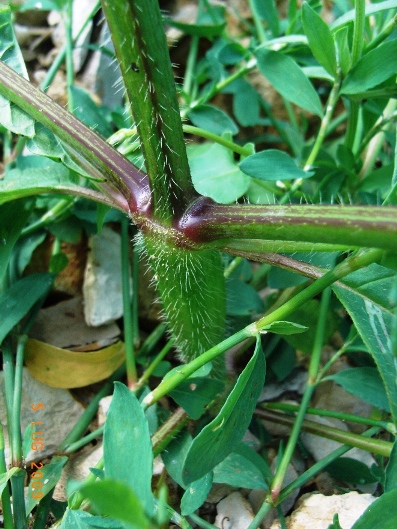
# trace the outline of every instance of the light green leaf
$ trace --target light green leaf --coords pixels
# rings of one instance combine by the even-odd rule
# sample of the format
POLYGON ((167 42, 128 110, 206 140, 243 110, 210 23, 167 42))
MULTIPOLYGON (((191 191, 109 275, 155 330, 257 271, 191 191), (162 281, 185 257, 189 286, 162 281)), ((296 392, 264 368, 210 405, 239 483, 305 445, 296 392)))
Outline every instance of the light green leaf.
MULTIPOLYGON (((0 4, 0 30, 1 34, 0 49, 0 59, 22 76, 28 79, 28 75, 21 51, 14 33, 12 23, 11 12, 10 8, 0 4)), ((34 120, 18 107, 0 95, 0 124, 7 129, 15 133, 30 137, 34 135, 34 120)))
POLYGON ((4 473, 0 474, 0 495, 2 494, 8 482, 12 476, 18 472, 22 470, 18 467, 12 467, 11 469, 4 473))
POLYGON ((49 464, 46 465, 36 472, 41 472, 42 477, 31 478, 28 489, 26 504, 26 515, 30 514, 33 509, 42 499, 35 499, 33 493, 39 491, 43 493, 43 497, 53 489, 59 480, 63 469, 68 460, 68 456, 54 456, 49 464), (43 484, 40 489, 34 488, 35 483, 39 483, 43 484))
POLYGON ((382 380, 376 368, 366 367, 356 367, 356 368, 344 370, 325 378, 328 380, 332 380, 344 388, 348 392, 375 406, 390 412, 388 400, 382 380))
POLYGON ((394 421, 397 421, 397 362, 391 346, 391 334, 396 318, 389 296, 394 284, 395 272, 376 264, 372 264, 364 270, 360 270, 347 276, 342 282, 345 286, 333 286, 334 291, 347 310, 365 344, 371 352, 378 367, 388 397, 390 408, 394 421))
POLYGON ((396 509, 397 495, 397 489, 385 493, 371 504, 362 515, 354 524, 351 529, 394 529, 397 525, 397 513, 396 509))
POLYGON ((263 330, 277 334, 288 335, 305 332, 308 328, 308 327, 301 325, 297 323, 285 321, 278 321, 273 323, 263 328, 263 330))
POLYGON ((207 497, 211 489, 213 480, 213 474, 214 473, 210 472, 198 480, 191 483, 186 489, 181 501, 181 513, 183 516, 187 516, 191 514, 203 504, 207 497))
POLYGON ((335 40, 338 51, 338 55, 339 65, 344 76, 347 74, 351 67, 351 52, 350 52, 348 36, 349 32, 347 27, 342 27, 335 32, 335 40))
POLYGON ((341 87, 341 93, 346 94, 354 94, 363 92, 380 84, 388 79, 397 73, 397 39, 382 43, 377 47, 361 57, 358 61, 348 73, 341 87))
POLYGON ((62 520, 62 523, 60 529, 125 529, 125 526, 116 521, 107 518, 103 518, 99 516, 94 516, 82 510, 68 510, 62 520))
POLYGON ((321 102, 319 97, 313 86, 296 62, 290 57, 279 52, 263 48, 260 48, 256 53, 259 69, 277 91, 289 101, 306 110, 318 116, 322 117, 323 113, 321 102))
POLYGON ((47 273, 37 273, 25 277, 19 280, 15 283, 6 291, 0 295, 0 313, 2 316, 0 324, 0 343, 13 328, 30 310, 39 299, 46 295, 53 283, 54 275, 47 273))
POLYGON ((195 377, 191 377, 181 383, 176 389, 169 393, 170 397, 176 401, 178 405, 182 407, 188 414, 191 418, 195 420, 199 419, 206 410, 209 403, 222 391, 224 384, 222 381, 216 379, 195 377))
POLYGON ((106 478, 121 481, 129 486, 140 501, 148 516, 152 516, 154 512, 154 506, 151 488, 152 467, 153 461, 152 448, 148 425, 143 411, 136 397, 122 384, 116 381, 113 396, 105 424, 104 439, 104 462, 106 478))
POLYGON ((234 121, 222 110, 214 106, 206 104, 208 105, 201 105, 192 109, 188 115, 189 118, 194 125, 215 134, 221 135, 226 132, 230 132, 233 136, 238 133, 238 128, 234 121))
POLYGON ((150 522, 145 513, 142 503, 138 497, 126 483, 110 479, 105 479, 91 484, 85 485, 80 489, 81 494, 87 497, 97 512, 104 516, 108 516, 116 520, 120 521, 125 529, 148 529, 150 526, 150 522))
POLYGON ((253 0, 253 4, 256 10, 261 17, 266 21, 270 28, 274 37, 278 36, 280 31, 277 8, 274 0, 265 0, 267 1, 259 0, 253 0))
POLYGON ((233 203, 244 194, 249 188, 250 178, 240 170, 233 158, 233 153, 224 147, 218 144, 211 144, 197 156, 189 156, 189 164, 191 171, 193 184, 197 192, 212 199, 221 204, 228 204, 233 203))
POLYGON ((259 396, 263 387, 265 375, 265 362, 260 340, 258 336, 255 351, 253 356, 238 379, 236 384, 219 413, 208 425, 204 427, 193 441, 183 465, 183 480, 187 484, 197 480, 209 472, 229 455, 240 442, 243 437, 250 422, 259 396))
POLYGON ((306 172, 299 168, 291 157, 285 152, 273 149, 269 149, 249 156, 240 163, 240 169, 245 173, 257 179, 270 181, 287 180, 302 178, 307 178, 313 175, 315 172, 306 172))
POLYGON ((310 6, 306 1, 302 7, 302 19, 304 31, 308 39, 309 45, 314 56, 317 60, 332 76, 336 77, 337 73, 337 67, 335 45, 332 34, 328 26, 323 20, 310 6))

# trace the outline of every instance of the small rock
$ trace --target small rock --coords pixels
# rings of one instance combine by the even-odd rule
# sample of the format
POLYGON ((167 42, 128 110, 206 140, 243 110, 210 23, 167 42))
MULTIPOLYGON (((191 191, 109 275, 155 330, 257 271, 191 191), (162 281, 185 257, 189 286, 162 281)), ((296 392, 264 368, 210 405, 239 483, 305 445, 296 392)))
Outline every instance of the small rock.
MULTIPOLYGON (((324 496, 320 494, 313 494, 305 498, 297 510, 292 513, 291 516, 286 518, 287 529, 328 529, 329 525, 333 522, 334 515, 338 512, 340 525, 345 529, 350 529, 356 521, 368 507, 376 498, 368 494, 360 494, 356 492, 352 492, 342 495, 324 496)), ((279 521, 275 521, 272 525, 270 529, 281 529, 281 525, 279 521)))
POLYGON ((251 506, 248 501, 244 498, 240 492, 234 492, 219 502, 217 506, 217 514, 215 522, 215 526, 222 529, 246 529, 253 520, 254 516, 251 506))

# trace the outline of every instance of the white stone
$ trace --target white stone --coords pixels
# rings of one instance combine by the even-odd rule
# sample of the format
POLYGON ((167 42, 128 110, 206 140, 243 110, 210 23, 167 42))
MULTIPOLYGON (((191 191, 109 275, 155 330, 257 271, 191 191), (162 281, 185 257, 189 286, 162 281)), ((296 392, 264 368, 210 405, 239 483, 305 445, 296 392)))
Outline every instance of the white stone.
POLYGON ((88 255, 83 287, 85 306, 84 311, 86 323, 92 326, 99 326, 108 323, 121 317, 123 313, 121 266, 121 236, 105 226, 101 233, 90 238, 89 245, 91 250, 88 255))
POLYGON ((244 498, 240 492, 234 492, 219 502, 217 506, 217 514, 215 522, 215 526, 221 529, 246 529, 253 520, 254 516, 251 506, 248 501, 244 498))
MULTIPOLYGON (((327 529, 332 522, 335 514, 339 514, 339 520, 340 524, 343 529, 350 529, 356 521, 368 507, 376 498, 368 494, 360 494, 354 491, 347 494, 341 495, 325 496, 321 494, 313 494, 305 498, 297 510, 294 511, 286 520, 287 529, 327 529)), ((272 525, 270 529, 281 529, 281 525, 279 521, 275 521, 272 525)))

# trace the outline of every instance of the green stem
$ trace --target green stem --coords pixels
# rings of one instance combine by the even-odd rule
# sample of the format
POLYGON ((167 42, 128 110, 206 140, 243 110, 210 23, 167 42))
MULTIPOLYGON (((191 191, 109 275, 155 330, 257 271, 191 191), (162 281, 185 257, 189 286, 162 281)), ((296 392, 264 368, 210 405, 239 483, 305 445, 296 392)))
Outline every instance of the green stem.
POLYGON ((14 395, 15 373, 15 367, 14 363, 12 343, 10 339, 6 339, 2 345, 3 363, 3 368, 5 387, 5 396, 7 416, 7 425, 9 436, 9 445, 12 446, 13 444, 12 440, 13 434, 12 426, 13 422, 13 405, 14 395))
POLYGON ((314 390, 317 384, 317 377, 319 369, 321 357, 321 352, 326 324, 326 318, 331 294, 331 290, 329 287, 323 291, 322 296, 318 321, 308 373, 308 379, 296 419, 286 447, 281 461, 278 467, 270 488, 271 501, 275 503, 278 497, 289 465, 296 447, 302 424, 314 390))
POLYGON ((182 429, 186 424, 188 420, 188 415, 183 409, 179 407, 173 413, 169 418, 157 431, 152 437, 153 453, 154 457, 160 454, 176 436, 182 429))
POLYGON ((11 478, 12 491, 13 509, 15 529, 27 529, 27 522, 25 505, 24 484, 26 476, 26 471, 20 468, 11 478))
POLYGON ((78 440, 67 445, 63 452, 63 453, 68 455, 73 453, 85 446, 102 435, 104 431, 104 426, 102 426, 83 437, 78 440))
POLYGON ((249 0, 248 2, 253 19, 258 39, 260 43, 264 43, 267 39, 265 30, 262 23, 262 19, 256 8, 256 4, 253 0, 249 0))
POLYGON ((246 147, 241 146, 216 134, 206 130, 190 125, 183 125, 183 131, 190 134, 199 136, 208 139, 226 147, 227 148, 243 156, 248 156, 252 154, 252 150, 246 147))
POLYGON ((391 19, 380 33, 372 40, 367 44, 366 49, 366 53, 378 47, 395 29, 397 25, 397 15, 394 15, 392 19, 391 19))
MULTIPOLYGON (((129 226, 129 222, 127 218, 123 218, 121 225, 122 229, 121 238, 121 251, 122 273, 123 314, 124 332, 124 340, 126 352, 126 365, 128 386, 131 388, 134 387, 137 381, 137 373, 135 357, 134 333, 132 309, 131 302, 131 284, 130 261, 129 255, 130 239, 128 230, 129 226)), ((137 296, 137 292, 133 292, 133 296, 137 296)))
POLYGON ((217 529, 217 526, 215 526, 212 524, 204 520, 196 514, 194 513, 193 513, 189 515, 189 519, 191 519, 197 526, 202 528, 203 529, 217 529))
POLYGON ((73 38, 72 34, 73 14, 73 0, 68 0, 64 8, 63 13, 64 24, 65 28, 66 48, 66 79, 67 83, 68 103, 68 110, 72 113, 74 113, 75 108, 73 95, 72 88, 74 84, 74 75, 73 52, 73 38))
POLYGON ((12 460, 12 466, 22 466, 22 461, 23 457, 22 448, 21 419, 22 382, 24 354, 25 345, 28 338, 26 334, 18 338, 15 366, 15 376, 12 415, 12 442, 11 446, 12 460))
MULTIPOLYGON (((397 433, 395 425, 393 423, 384 421, 376 420, 370 418, 329 410, 307 407, 306 413, 318 416, 335 418, 343 421, 366 425, 384 429, 394 435, 397 433)), ((269 402, 261 405, 260 407, 265 409, 272 410, 290 412, 296 413, 299 409, 299 406, 281 402, 269 402)))
POLYGON ((152 405, 175 388, 181 382, 187 378, 198 369, 232 347, 238 344, 248 338, 254 337, 272 323, 285 320, 289 315, 306 302, 341 278, 358 269, 378 261, 382 258, 383 252, 379 250, 368 250, 349 257, 332 270, 328 272, 314 282, 304 290, 300 292, 276 310, 231 336, 205 352, 194 360, 180 367, 179 371, 163 382, 143 399, 142 404, 144 408, 152 405))
POLYGON ((172 348, 174 344, 174 340, 170 339, 167 343, 158 354, 153 361, 147 368, 137 383, 137 387, 140 388, 144 386, 159 364, 172 348))
MULTIPOLYGON (((12 513, 10 495, 9 489, 8 485, 6 485, 1 495, 1 501, 3 517, 4 529, 14 529, 12 513)), ((7 471, 7 467, 5 459, 5 448, 3 427, 0 422, 0 474, 5 474, 7 471)))
POLYGON ((62 199, 57 202, 56 205, 49 209, 41 218, 34 222, 30 224, 22 230, 21 235, 25 236, 29 235, 34 232, 60 220, 63 216, 71 210, 75 203, 76 199, 67 197, 69 198, 62 199))

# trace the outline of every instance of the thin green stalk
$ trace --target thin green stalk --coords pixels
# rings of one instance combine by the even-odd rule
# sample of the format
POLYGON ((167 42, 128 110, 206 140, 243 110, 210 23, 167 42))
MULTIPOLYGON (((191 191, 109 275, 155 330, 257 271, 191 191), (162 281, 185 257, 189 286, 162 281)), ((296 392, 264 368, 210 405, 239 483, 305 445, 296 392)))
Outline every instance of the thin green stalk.
MULTIPOLYGON (((129 226, 129 222, 127 218, 123 218, 121 225, 122 229, 121 236, 121 251, 122 273, 122 286, 123 308, 124 338, 126 353, 126 365, 128 386, 131 388, 135 386, 138 378, 135 357, 134 335, 133 318, 131 302, 131 274, 129 253, 130 239, 128 230, 129 226)), ((137 296, 137 292, 133 292, 133 296, 137 296)))
POLYGON ((132 306, 132 319, 131 323, 133 335, 133 339, 135 354, 137 356, 141 341, 139 327, 139 298, 138 294, 139 290, 139 284, 140 278, 139 274, 140 254, 138 246, 134 244, 133 246, 132 279, 132 288, 133 294, 131 308, 132 306))
POLYGON ((341 278, 358 269, 378 261, 382 258, 383 252, 379 250, 367 250, 351 256, 296 295, 276 310, 231 336, 205 352, 195 359, 187 364, 180 366, 179 370, 169 378, 163 382, 143 399, 142 406, 145 408, 152 405, 175 388, 181 382, 187 378, 202 366, 211 361, 232 347, 238 344, 248 338, 255 336, 273 322, 285 320, 288 316, 307 301, 311 299, 341 278))
POLYGON ((229 149, 243 156, 248 156, 252 154, 252 150, 237 144, 218 135, 209 131, 190 125, 183 125, 183 131, 186 133, 199 136, 207 139, 217 143, 224 146, 229 149))
POLYGON ((80 439, 67 445, 63 451, 63 453, 68 455, 73 453, 85 446, 102 435, 104 431, 104 425, 103 425, 80 439))
MULTIPOLYGON (((360 58, 362 53, 364 42, 365 14, 365 0, 355 0, 355 18, 353 34, 352 53, 352 66, 354 66, 360 58)), ((358 138, 360 133, 358 125, 360 109, 360 104, 351 100, 350 104, 350 108, 348 124, 345 141, 346 146, 353 151, 355 146, 356 138, 358 138)))
POLYGON ((373 39, 370 41, 366 47, 366 53, 376 48, 396 29, 397 23, 397 15, 394 15, 391 20, 387 23, 383 30, 373 39))
POLYGON ((225 269, 224 273, 224 277, 226 278, 230 277, 230 276, 233 272, 240 264, 243 260, 243 258, 241 257, 235 257, 225 269))
POLYGON ((182 429, 186 424, 188 420, 188 415, 183 409, 179 407, 173 413, 157 431, 152 437, 153 453, 154 457, 160 454, 177 435, 182 429))
POLYGON ((164 323, 160 323, 151 333, 144 341, 141 347, 137 353, 137 356, 144 356, 150 353, 164 335, 167 329, 167 325, 164 323))
POLYGON ((336 104, 338 100, 338 94, 340 86, 340 77, 338 77, 332 87, 326 106, 326 110, 321 122, 317 137, 310 153, 307 159, 303 169, 306 171, 310 170, 316 159, 319 151, 323 143, 326 136, 327 132, 336 104))
POLYGON ((217 527, 201 518, 198 515, 194 513, 191 513, 188 518, 192 520, 194 523, 195 524, 203 529, 217 529, 217 527))
POLYGON ((74 113, 75 108, 73 95, 72 88, 74 84, 74 75, 73 52, 73 38, 72 34, 73 16, 73 0, 68 0, 64 8, 63 13, 63 17, 65 29, 66 49, 66 79, 67 83, 68 105, 68 110, 72 113, 74 113))
POLYGON ((153 361, 145 370, 143 374, 138 381, 137 386, 138 388, 142 388, 146 383, 155 370, 156 368, 172 348, 174 344, 174 340, 171 338, 158 354, 153 361))
POLYGON ((248 2, 254 23, 258 39, 261 44, 265 42, 267 40, 266 33, 263 26, 261 17, 257 10, 256 5, 256 4, 253 0, 249 0, 248 2))
POLYGON ((23 458, 22 449, 21 418, 22 383, 23 370, 24 354, 25 346, 28 336, 25 334, 18 337, 15 365, 15 375, 13 400, 12 421, 11 427, 12 429, 12 442, 11 446, 12 462, 12 466, 22 466, 22 462, 23 458))
POLYGON ((67 198, 61 199, 40 218, 23 229, 21 233, 22 236, 26 236, 55 222, 59 220, 67 213, 71 210, 75 203, 76 198, 67 198))
MULTIPOLYGON (((14 529, 12 514, 10 495, 9 488, 7 484, 4 489, 1 495, 1 501, 3 516, 4 529, 14 529)), ((0 422, 0 474, 5 474, 7 471, 7 465, 5 459, 5 448, 3 426, 0 422)))
POLYGON ((2 343, 3 364, 3 368, 5 387, 5 397, 7 416, 7 425, 9 436, 9 445, 12 446, 12 439, 13 433, 11 425, 13 424, 13 403, 14 395, 15 373, 15 367, 13 354, 12 341, 8 338, 2 343))
POLYGON ((297 416, 291 433, 288 438, 288 442, 281 461, 278 467, 270 488, 271 502, 276 502, 278 497, 289 465, 296 447, 302 424, 314 390, 317 384, 317 377, 319 369, 321 357, 321 352, 326 324, 326 318, 331 294, 331 290, 329 287, 323 291, 320 306, 320 311, 315 336, 312 354, 308 372, 308 379, 297 416))
MULTIPOLYGON (((397 433, 395 425, 390 422, 378 420, 340 412, 332 410, 328 410, 316 408, 308 407, 305 413, 314 415, 335 418, 343 421, 381 428, 395 435, 397 433)), ((299 409, 299 406, 281 402, 268 402, 270 403, 261 404, 260 407, 265 409, 272 410, 290 412, 296 413, 299 409)))

